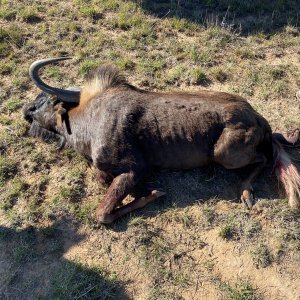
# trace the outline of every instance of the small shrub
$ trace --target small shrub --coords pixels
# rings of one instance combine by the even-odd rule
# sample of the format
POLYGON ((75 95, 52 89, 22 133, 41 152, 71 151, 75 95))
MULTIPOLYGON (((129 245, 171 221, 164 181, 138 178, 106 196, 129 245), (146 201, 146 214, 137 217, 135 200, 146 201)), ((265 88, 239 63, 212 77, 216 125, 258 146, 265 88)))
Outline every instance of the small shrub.
POLYGON ((132 62, 129 58, 123 57, 121 57, 117 59, 113 62, 119 67, 120 70, 130 70, 134 69, 135 65, 133 61, 132 62))
POLYGON ((126 5, 122 6, 122 7, 118 13, 117 16, 116 20, 114 20, 114 26, 124 30, 127 30, 133 27, 141 27, 144 21, 145 17, 139 9, 134 4, 130 3, 126 3, 126 5))
POLYGON ((97 5, 100 5, 102 9, 107 10, 113 10, 113 11, 120 7, 120 1, 118 0, 98 0, 99 4, 97 5))
POLYGON ((233 34, 229 31, 225 29, 218 26, 210 26, 206 31, 206 35, 205 37, 207 41, 212 41, 217 45, 220 47, 224 47, 227 44, 232 41, 233 37, 233 34))
POLYGON ((184 66, 178 65, 177 66, 169 70, 167 74, 166 75, 166 82, 170 84, 173 84, 177 81, 181 79, 183 79, 184 73, 185 75, 186 68, 184 66))
POLYGON ((59 81, 60 80, 62 79, 62 74, 61 76, 60 69, 57 67, 51 67, 51 66, 46 69, 45 70, 45 74, 46 76, 54 79, 59 81))

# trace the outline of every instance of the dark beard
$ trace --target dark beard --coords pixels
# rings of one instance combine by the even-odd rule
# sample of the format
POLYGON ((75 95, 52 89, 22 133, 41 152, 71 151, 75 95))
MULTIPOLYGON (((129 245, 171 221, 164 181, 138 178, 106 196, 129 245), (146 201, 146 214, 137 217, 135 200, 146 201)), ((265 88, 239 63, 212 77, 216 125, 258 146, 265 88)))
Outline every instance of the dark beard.
POLYGON ((42 127, 35 121, 33 121, 30 128, 29 133, 30 136, 35 137, 41 138, 44 141, 48 143, 53 143, 53 142, 57 144, 58 149, 62 149, 65 146, 66 142, 66 141, 65 137, 57 133, 46 129, 42 127))

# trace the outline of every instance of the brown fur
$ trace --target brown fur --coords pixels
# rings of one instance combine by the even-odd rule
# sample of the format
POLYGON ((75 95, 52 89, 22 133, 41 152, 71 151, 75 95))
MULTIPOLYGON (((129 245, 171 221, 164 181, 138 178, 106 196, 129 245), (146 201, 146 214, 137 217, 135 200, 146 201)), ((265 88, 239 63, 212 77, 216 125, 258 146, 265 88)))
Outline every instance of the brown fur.
POLYGON ((58 112, 57 108, 53 107, 46 101, 47 95, 39 95, 35 103, 25 111, 25 118, 38 123, 40 127, 51 128, 65 138, 67 144, 91 160, 99 173, 99 181, 111 183, 103 200, 97 208, 96 217, 99 223, 108 223, 123 215, 152 201, 164 194, 156 191, 137 199, 130 204, 120 207, 123 199, 130 193, 134 192, 144 175, 153 167, 162 168, 190 169, 204 166, 211 163, 217 163, 228 169, 242 168, 250 165, 252 169, 242 181, 240 187, 241 199, 250 209, 253 203, 252 183, 269 161, 276 159, 278 164, 279 177, 286 189, 292 207, 299 207, 300 176, 287 154, 278 144, 267 121, 242 97, 222 92, 200 91, 196 93, 159 93, 143 91, 130 85, 113 67, 105 66, 91 73, 85 86, 82 91, 79 106, 70 109, 63 123, 55 117, 58 112))

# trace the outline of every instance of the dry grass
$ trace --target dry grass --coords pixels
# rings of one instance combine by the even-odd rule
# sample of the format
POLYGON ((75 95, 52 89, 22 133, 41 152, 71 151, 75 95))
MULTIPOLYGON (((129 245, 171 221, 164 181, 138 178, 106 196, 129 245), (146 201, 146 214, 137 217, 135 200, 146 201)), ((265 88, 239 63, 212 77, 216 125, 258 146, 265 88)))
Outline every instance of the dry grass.
POLYGON ((21 105, 32 100, 38 92, 28 78, 27 74, 30 63, 39 58, 64 55, 69 55, 75 58, 63 66, 48 68, 45 75, 50 83, 57 86, 80 86, 86 73, 100 64, 107 62, 113 63, 123 70, 131 82, 142 88, 154 90, 196 90, 203 89, 228 91, 247 97, 252 105, 268 120, 273 128, 300 127, 300 106, 294 95, 299 88, 300 54, 299 50, 300 34, 295 13, 300 6, 294 1, 273 1, 271 6, 266 5, 267 1, 223 1, 221 6, 215 1, 177 1, 126 1, 106 0, 32 1, 0 0, 0 110, 0 298, 7 299, 281 299, 293 299, 300 293, 298 279, 300 275, 298 265, 300 257, 300 214, 289 210, 286 199, 281 199, 271 167, 267 169, 254 186, 258 202, 252 211, 245 210, 237 199, 238 191, 238 176, 217 166, 186 172, 165 171, 154 175, 149 180, 163 187, 167 194, 165 198, 106 227, 97 225, 93 217, 97 205, 106 191, 97 185, 94 172, 83 158, 70 150, 57 152, 54 145, 43 143, 26 136, 27 125, 22 119, 21 105), (273 15, 273 23, 266 20, 273 15))

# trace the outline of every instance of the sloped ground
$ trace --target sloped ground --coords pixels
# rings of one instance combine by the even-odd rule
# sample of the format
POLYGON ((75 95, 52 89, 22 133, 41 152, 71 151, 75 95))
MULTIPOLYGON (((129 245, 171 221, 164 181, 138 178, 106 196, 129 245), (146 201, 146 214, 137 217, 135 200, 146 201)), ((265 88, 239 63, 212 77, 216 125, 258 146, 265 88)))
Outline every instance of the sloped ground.
MULTIPOLYGON (((165 171, 151 175, 148 180, 160 185, 167 193, 166 197, 108 226, 98 226, 93 219, 95 208, 106 190, 95 183, 95 174, 82 157, 68 149, 58 152, 53 145, 43 143, 27 136, 27 125, 22 119, 21 109, 24 103, 31 101, 38 92, 27 76, 29 66, 35 59, 54 56, 69 55, 75 59, 62 65, 47 68, 44 73, 50 83, 57 86, 81 85, 85 74, 103 62, 115 63, 128 77, 131 82, 143 88, 154 90, 195 90, 203 89, 229 91, 244 96, 270 123, 273 129, 300 127, 300 106, 294 95, 299 88, 300 36, 297 20, 299 5, 296 1, 264 1, 224 1, 220 2, 212 1, 142 1, 130 2, 110 0, 96 1, 0 1, 0 95, 1 99, 0 140, 0 299, 299 299, 300 291, 300 212, 291 211, 269 166, 255 184, 257 202, 253 210, 247 211, 238 201, 238 174, 216 166, 187 172, 165 171)), ((299 159, 299 150, 292 152, 299 159)))

